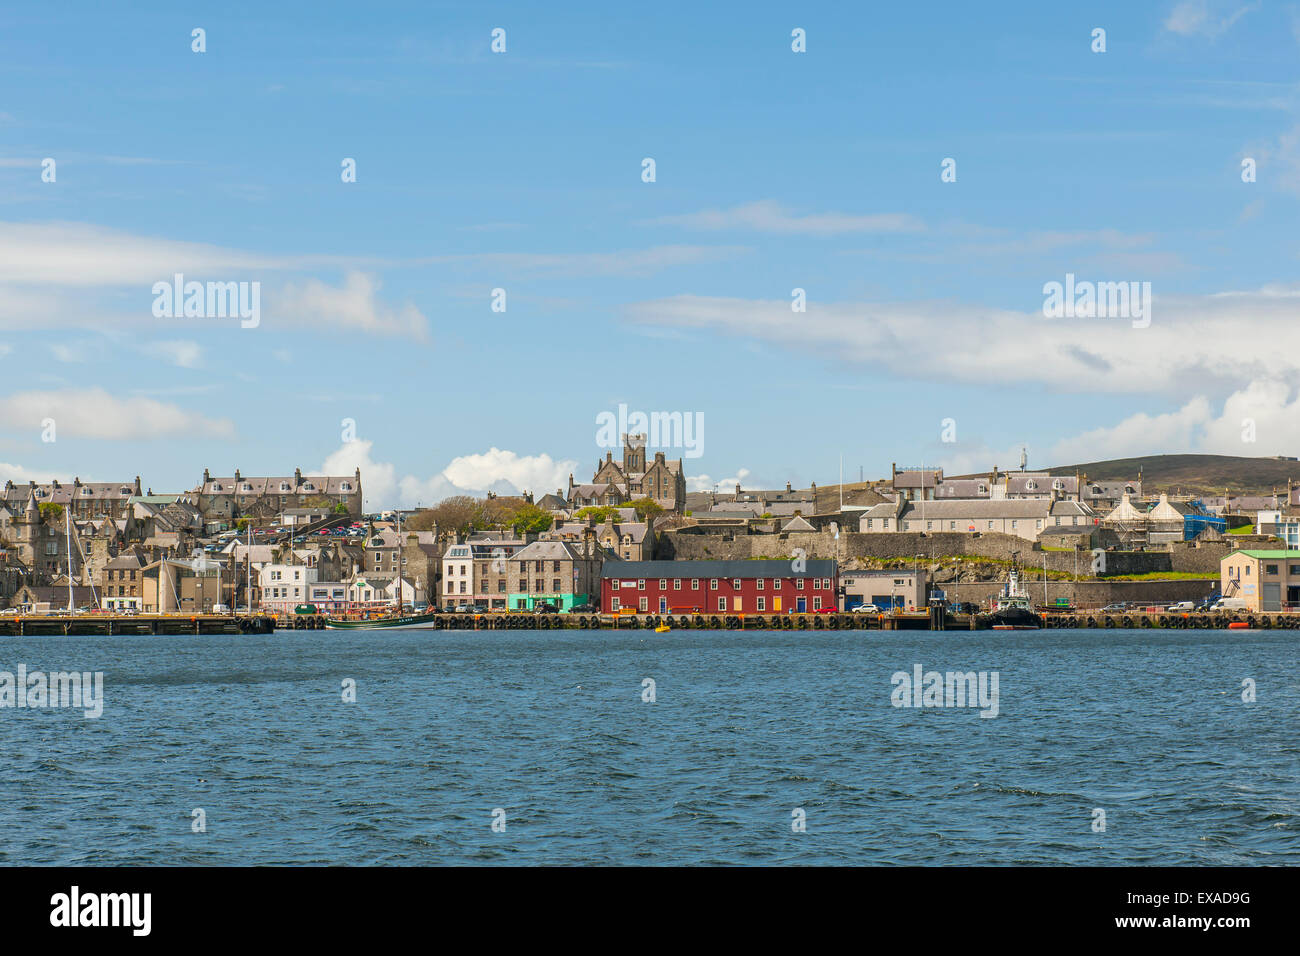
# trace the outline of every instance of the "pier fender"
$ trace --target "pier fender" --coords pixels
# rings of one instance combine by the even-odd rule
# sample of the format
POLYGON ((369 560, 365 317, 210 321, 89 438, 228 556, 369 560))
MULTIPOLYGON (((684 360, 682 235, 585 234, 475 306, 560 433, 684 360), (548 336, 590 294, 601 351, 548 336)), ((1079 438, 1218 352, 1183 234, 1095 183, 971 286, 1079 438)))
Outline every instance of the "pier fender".
POLYGON ((1104 618, 1104 627, 1109 629, 1115 627, 1115 624, 1113 620, 1109 615, 1104 618))
POLYGON ((830 629, 834 630, 838 630, 840 626, 840 623, 837 615, 831 615, 830 619, 828 623, 830 629))
POLYGON ((1133 625, 1132 618, 1126 615, 1121 622, 1122 627, 1126 629, 1131 629, 1133 625))
POLYGON ((709 621, 709 625, 711 629, 720 629, 722 625, 720 619, 716 616, 712 616, 709 621))

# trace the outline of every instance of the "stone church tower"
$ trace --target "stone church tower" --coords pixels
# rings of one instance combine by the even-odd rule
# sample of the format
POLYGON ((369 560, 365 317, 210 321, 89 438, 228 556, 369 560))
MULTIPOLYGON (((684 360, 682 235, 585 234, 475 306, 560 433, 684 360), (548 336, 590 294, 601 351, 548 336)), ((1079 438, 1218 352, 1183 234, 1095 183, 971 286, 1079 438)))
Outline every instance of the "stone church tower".
POLYGON ((646 470, 646 444, 647 436, 642 433, 624 435, 623 469, 624 475, 642 475, 646 470))

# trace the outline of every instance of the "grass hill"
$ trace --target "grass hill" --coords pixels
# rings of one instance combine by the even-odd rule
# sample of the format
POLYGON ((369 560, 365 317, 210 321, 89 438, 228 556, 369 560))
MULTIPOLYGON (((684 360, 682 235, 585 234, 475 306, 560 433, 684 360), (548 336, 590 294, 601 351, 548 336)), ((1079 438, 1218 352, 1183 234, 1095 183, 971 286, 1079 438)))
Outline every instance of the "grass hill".
POLYGON ((1141 472, 1144 492, 1163 491, 1197 494, 1222 493, 1226 488, 1236 492, 1266 494, 1274 491, 1285 492, 1289 478, 1300 482, 1300 461, 1283 459, 1192 454, 1145 456, 1065 465, 1048 469, 1053 474, 1084 473, 1091 479, 1118 480, 1134 478, 1141 472))

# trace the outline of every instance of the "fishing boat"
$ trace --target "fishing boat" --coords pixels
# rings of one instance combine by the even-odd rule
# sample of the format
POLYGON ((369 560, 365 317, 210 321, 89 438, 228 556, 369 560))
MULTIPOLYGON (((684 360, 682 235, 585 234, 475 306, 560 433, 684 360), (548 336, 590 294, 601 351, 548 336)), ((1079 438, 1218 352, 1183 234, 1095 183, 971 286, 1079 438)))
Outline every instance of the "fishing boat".
POLYGON ((1041 628, 1043 621, 1034 611, 1027 592, 1020 584, 1018 565, 1013 562, 1006 584, 996 600, 995 609, 989 617, 994 630, 1028 630, 1041 628))
POLYGON ((366 619, 362 618, 356 619, 326 618, 325 625, 327 629, 372 629, 395 628, 433 628, 438 615, 434 612, 404 615, 394 614, 376 618, 366 619))
POLYGON ((401 515, 397 513, 397 576, 395 580, 395 600, 392 613, 375 617, 326 617, 325 622, 326 629, 356 629, 361 630, 395 628, 418 629, 436 628, 438 615, 435 610, 417 614, 412 607, 412 613, 403 614, 402 582, 402 550, 401 515))

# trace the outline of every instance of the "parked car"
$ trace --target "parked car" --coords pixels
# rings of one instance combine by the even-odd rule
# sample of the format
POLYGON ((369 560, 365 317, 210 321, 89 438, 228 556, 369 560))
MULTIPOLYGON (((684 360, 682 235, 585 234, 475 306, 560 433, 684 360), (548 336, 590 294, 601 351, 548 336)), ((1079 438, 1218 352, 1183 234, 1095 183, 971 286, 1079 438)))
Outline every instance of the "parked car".
POLYGON ((593 613, 598 611, 598 607, 590 603, 584 603, 586 604, 575 605, 569 608, 568 613, 593 613))
POLYGON ((539 603, 534 606, 533 611, 540 614, 551 614, 558 613, 558 610, 555 605, 547 603, 539 603))
POLYGON ((1101 612, 1121 612, 1127 610, 1127 604, 1123 602, 1116 603, 1113 603, 1101 608, 1101 612))
POLYGON ((852 613, 860 613, 877 614, 882 612, 880 610, 875 604, 865 603, 857 606, 852 609, 852 613))
POLYGON ((1195 610, 1195 602, 1191 601, 1182 601, 1169 606, 1167 609, 1170 612, 1190 612, 1195 610))

